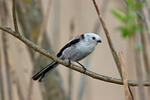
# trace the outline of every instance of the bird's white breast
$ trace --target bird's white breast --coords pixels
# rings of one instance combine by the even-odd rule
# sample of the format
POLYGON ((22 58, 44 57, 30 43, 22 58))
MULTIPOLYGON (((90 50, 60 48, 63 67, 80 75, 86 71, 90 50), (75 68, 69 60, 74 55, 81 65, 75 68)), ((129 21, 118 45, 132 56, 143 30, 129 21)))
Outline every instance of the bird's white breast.
POLYGON ((80 42, 70 47, 66 48, 63 52, 62 56, 64 56, 61 58, 66 59, 70 59, 72 61, 79 61, 86 57, 87 56, 95 49, 96 43, 87 41, 80 41, 80 42))
POLYGON ((90 54, 95 48, 96 44, 90 43, 90 44, 87 42, 88 43, 84 42, 80 42, 80 44, 79 42, 77 46, 76 44, 76 55, 75 60, 79 60, 77 61, 81 60, 90 54))
POLYGON ((80 42, 77 47, 77 49, 81 52, 86 55, 86 54, 90 53, 95 49, 96 45, 95 43, 84 42, 80 42))

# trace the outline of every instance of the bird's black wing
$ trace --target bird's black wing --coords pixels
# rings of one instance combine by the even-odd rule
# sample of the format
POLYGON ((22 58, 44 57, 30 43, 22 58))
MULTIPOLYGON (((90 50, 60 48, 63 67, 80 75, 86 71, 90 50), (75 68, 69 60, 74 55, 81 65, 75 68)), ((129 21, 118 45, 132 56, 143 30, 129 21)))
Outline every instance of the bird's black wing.
POLYGON ((33 76, 32 79, 34 80, 38 80, 39 78, 39 82, 41 82, 43 78, 44 78, 46 73, 51 70, 55 68, 56 66, 57 68, 58 63, 57 62, 53 62, 49 64, 40 71, 33 76))
POLYGON ((63 54, 62 53, 64 50, 72 45, 73 45, 79 42, 80 41, 79 37, 78 39, 74 39, 72 40, 68 43, 61 49, 57 55, 57 57, 59 57, 63 54))

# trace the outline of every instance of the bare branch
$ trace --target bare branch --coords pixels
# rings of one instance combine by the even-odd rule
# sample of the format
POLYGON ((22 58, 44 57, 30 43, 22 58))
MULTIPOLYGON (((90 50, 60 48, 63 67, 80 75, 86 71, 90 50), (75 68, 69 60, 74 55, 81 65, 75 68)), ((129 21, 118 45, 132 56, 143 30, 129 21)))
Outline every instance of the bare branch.
MULTIPOLYGON (((99 9, 98 8, 98 7, 95 0, 92 0, 98 15, 100 21, 104 30, 108 43, 111 50, 111 52, 115 61, 118 71, 122 80, 123 77, 122 76, 121 66, 119 58, 116 51, 115 50, 112 43, 111 39, 109 35, 109 33, 104 22, 99 9)), ((130 93, 132 98, 133 98, 132 92, 129 86, 128 88, 130 93)))
POLYGON ((12 10, 13 20, 15 31, 19 33, 18 24, 17 24, 16 11, 16 4, 15 0, 12 0, 12 10))
POLYGON ((125 91, 125 94, 126 100, 129 100, 129 90, 127 82, 127 80, 125 72, 125 68, 123 54, 121 53, 119 53, 121 65, 122 74, 123 78, 123 82, 125 91))
POLYGON ((111 50, 111 52, 115 61, 116 64, 121 77, 122 78, 121 70, 121 66, 120 63, 119 58, 116 51, 115 50, 112 43, 111 39, 109 35, 109 33, 104 22, 100 12, 97 5, 95 0, 92 0, 98 15, 100 21, 104 30, 105 34, 107 38, 108 43, 111 50))
MULTIPOLYGON (((43 55, 44 55, 57 62, 67 67, 67 64, 68 65, 65 61, 61 60, 60 59, 56 57, 51 55, 49 52, 35 44, 31 41, 27 39, 21 34, 17 33, 19 34, 15 34, 18 32, 13 31, 11 28, 7 27, 2 27, 0 24, 0 30, 2 30, 12 35, 20 40, 31 48, 40 53, 43 55)), ((72 64, 70 64, 72 65, 67 68, 70 68, 74 70, 87 75, 95 79, 100 80, 111 83, 114 83, 119 85, 123 85, 122 79, 113 78, 113 77, 106 76, 93 72, 89 70, 86 71, 86 72, 80 67, 76 65, 72 64)), ((143 81, 139 82, 134 80, 128 80, 128 85, 133 86, 138 86, 140 83, 140 85, 142 84, 144 86, 150 86, 150 81, 143 81)))

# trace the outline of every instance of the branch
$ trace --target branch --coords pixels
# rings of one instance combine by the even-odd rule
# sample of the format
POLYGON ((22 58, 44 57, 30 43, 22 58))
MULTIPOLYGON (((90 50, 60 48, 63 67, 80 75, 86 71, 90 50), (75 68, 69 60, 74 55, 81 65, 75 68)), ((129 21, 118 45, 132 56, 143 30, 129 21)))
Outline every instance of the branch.
POLYGON ((12 12, 13 17, 13 21, 15 29, 15 31, 19 33, 18 24, 17 24, 16 11, 16 7, 15 2, 16 4, 15 0, 12 0, 12 10, 13 14, 12 12))
POLYGON ((112 54, 118 69, 119 73, 122 79, 121 69, 121 66, 118 55, 117 54, 117 53, 114 48, 110 37, 109 34, 109 33, 103 20, 100 12, 97 5, 95 0, 92 0, 97 13, 100 21, 104 30, 105 34, 107 38, 108 43, 111 50, 111 52, 112 54))
MULTIPOLYGON (((121 64, 118 56, 117 53, 114 48, 110 37, 109 34, 109 33, 106 27, 100 12, 97 5, 95 0, 92 0, 98 15, 100 21, 104 30, 108 43, 111 50, 111 52, 115 61, 118 71, 120 75, 121 79, 123 79, 122 74, 121 68, 121 64)), ((128 88, 130 93, 132 98, 133 98, 132 92, 129 86, 128 88)))
MULTIPOLYGON (((67 67, 68 64, 64 61, 54 56, 52 56, 49 52, 35 44, 31 41, 26 38, 21 34, 14 31, 10 28, 8 27, 4 27, 0 25, 0 30, 2 30, 12 35, 20 40, 28 46, 38 52, 45 56, 46 56, 55 61, 67 67)), ((100 80, 107 82, 116 84, 121 85, 123 85, 122 79, 113 78, 113 77, 106 76, 93 72, 89 70, 88 69, 85 73, 83 69, 81 69, 83 68, 76 65, 72 64, 67 68, 69 68, 79 72, 87 75, 95 79, 100 80)), ((150 86, 150 81, 144 81, 140 82, 133 80, 128 80, 128 85, 133 86, 138 86, 140 83, 140 85, 142 84, 144 86, 150 86)))
MULTIPOLYGON (((129 90, 127 82, 127 79, 125 71, 124 58, 122 53, 119 53, 121 65, 121 69, 123 78, 124 87, 126 100, 129 100, 129 90)), ((133 99, 132 98, 132 100, 133 100, 133 99)))

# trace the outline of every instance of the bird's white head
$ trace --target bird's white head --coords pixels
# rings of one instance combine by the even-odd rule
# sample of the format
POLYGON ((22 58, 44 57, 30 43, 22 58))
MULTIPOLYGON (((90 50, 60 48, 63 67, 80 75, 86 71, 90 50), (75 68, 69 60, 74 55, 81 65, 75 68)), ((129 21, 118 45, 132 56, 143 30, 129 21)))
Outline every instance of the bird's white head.
POLYGON ((94 33, 85 33, 80 36, 86 41, 89 41, 91 43, 97 43, 95 44, 100 43, 101 43, 101 37, 98 35, 94 33))

